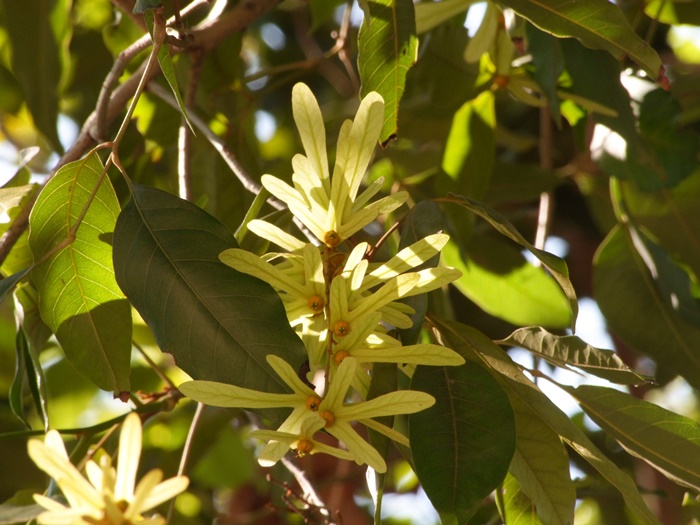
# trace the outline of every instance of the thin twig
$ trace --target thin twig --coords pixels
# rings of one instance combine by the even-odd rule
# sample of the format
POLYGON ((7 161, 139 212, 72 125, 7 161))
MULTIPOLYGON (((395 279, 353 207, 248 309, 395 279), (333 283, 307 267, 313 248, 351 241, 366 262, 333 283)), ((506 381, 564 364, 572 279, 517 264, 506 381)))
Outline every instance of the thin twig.
POLYGON ((304 471, 299 468, 290 460, 284 455, 281 460, 282 463, 296 480, 302 490, 307 501, 318 508, 322 515, 324 515, 329 520, 328 525, 333 525, 333 523, 330 519, 330 514, 326 506, 316 492, 312 485, 306 477, 304 471))
MULTIPOLYGON (((546 105, 540 108, 540 124, 539 153, 540 167, 545 170, 549 171, 553 168, 552 147, 553 136, 552 123, 552 119, 549 107, 546 105)), ((552 212, 552 194, 549 192, 543 192, 540 196, 536 235, 534 242, 534 246, 539 249, 544 249, 548 233, 552 212)))
MULTIPOLYGON (((191 169, 192 139, 193 137, 184 115, 182 115, 178 135, 178 182, 179 196, 183 199, 188 201, 192 200, 192 176, 191 169)), ((189 114, 194 105, 201 72, 204 56, 198 49, 189 54, 191 61, 188 74, 188 81, 185 93, 184 105, 189 114)))
POLYGON ((148 364, 158 376, 169 388, 174 389, 176 388, 175 384, 170 379, 150 357, 140 345, 136 342, 132 340, 132 344, 137 350, 148 364))

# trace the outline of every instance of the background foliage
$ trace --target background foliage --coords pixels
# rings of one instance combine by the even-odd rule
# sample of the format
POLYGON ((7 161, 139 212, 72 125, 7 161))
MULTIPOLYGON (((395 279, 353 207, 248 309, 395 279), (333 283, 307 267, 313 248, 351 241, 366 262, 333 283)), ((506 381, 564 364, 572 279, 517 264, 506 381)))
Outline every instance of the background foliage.
MULTIPOLYGON (((26 456, 26 438, 52 428, 63 429, 76 462, 132 407, 146 418, 143 470, 158 466, 172 476, 185 461, 191 488, 175 502, 172 523, 327 523, 372 523, 375 501, 383 495, 387 522, 401 522, 391 503, 424 490, 443 523, 575 524, 694 523, 699 519, 700 449, 696 388, 700 386, 700 224, 697 203, 700 198, 700 4, 695 0, 506 0, 484 4, 472 0, 412 1, 265 0, 165 1, 162 16, 148 0, 4 0, 0 5, 0 129, 2 161, 0 270, 0 473, 0 523, 24 522, 36 514, 30 495, 44 490, 47 482, 26 456), (388 459, 389 471, 368 488, 362 468, 321 455, 298 460, 325 507, 308 506, 292 472, 280 465, 265 474, 244 432, 261 418, 280 419, 279 412, 251 415, 239 410, 198 409, 174 388, 187 376, 271 391, 284 389, 264 360, 274 352, 301 368, 304 351, 271 287, 218 263, 218 253, 235 246, 261 254, 269 247, 245 228, 247 220, 260 216, 294 232, 290 215, 267 202, 259 180, 265 172, 290 180, 292 156, 302 149, 291 116, 291 88, 296 81, 307 82, 321 103, 330 138, 356 109, 360 95, 377 90, 386 100, 384 127, 367 182, 384 177, 382 192, 409 191, 409 203, 357 237, 373 244, 390 226, 399 226, 376 255, 385 258, 419 238, 444 228, 452 235, 441 261, 463 271, 452 287, 409 299, 426 323, 401 335, 404 344, 435 338, 468 360, 462 368, 417 368, 411 387, 432 393, 438 401, 434 408, 394 423, 411 437, 412 451, 376 444, 388 459), (597 348, 571 332, 589 333, 590 315, 578 315, 579 304, 598 305, 612 338, 611 349, 597 348), (145 68, 161 18, 172 19, 154 68, 145 68), (126 111, 142 77, 146 86, 131 116, 126 111), (567 414, 556 405, 569 398, 567 414), (555 246, 564 260, 545 251, 555 246)), ((393 367, 376 367, 373 396, 395 389, 405 378, 393 367)))

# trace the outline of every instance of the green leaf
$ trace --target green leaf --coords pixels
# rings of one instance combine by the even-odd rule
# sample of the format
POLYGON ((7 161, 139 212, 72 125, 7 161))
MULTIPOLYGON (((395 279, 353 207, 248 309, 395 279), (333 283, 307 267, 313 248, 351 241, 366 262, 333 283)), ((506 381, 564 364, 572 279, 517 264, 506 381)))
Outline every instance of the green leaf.
MULTIPOLYGON (((538 516, 534 504, 522 490, 517 480, 513 475, 509 473, 501 486, 502 498, 496 500, 499 505, 499 511, 504 524, 511 525, 544 525, 538 516)), ((574 523, 572 521, 567 523, 574 523)))
POLYGON ((102 389, 120 392, 129 390, 131 343, 131 309, 115 281, 112 263, 111 237, 120 209, 119 204, 108 177, 100 178, 104 169, 97 154, 68 164, 60 169, 42 190, 29 218, 30 227, 29 244, 36 260, 42 262, 32 271, 32 279, 39 293, 41 316, 55 334, 68 360, 84 375, 102 389), (68 242, 73 228, 88 204, 89 206, 72 242, 68 242), (94 200, 89 203, 90 195, 99 183, 94 200))
POLYGON ((8 398, 11 410, 15 417, 21 421, 28 430, 32 428, 26 416, 24 406, 24 384, 25 380, 31 372, 31 362, 28 358, 28 345, 24 333, 20 330, 17 334, 16 338, 15 353, 15 371, 8 398))
MULTIPOLYGON (((162 72, 170 87, 177 101, 180 111, 193 134, 196 134, 193 126, 189 119, 186 107, 180 93, 172 60, 169 53, 168 47, 165 43, 159 49, 157 58, 162 72)), ((155 15, 153 9, 147 8, 143 13, 151 37, 153 37, 155 15)), ((144 0, 150 2, 153 0, 144 0)))
POLYGON ((665 24, 676 25, 680 25, 684 24, 691 25, 700 25, 700 2, 697 0, 646 0, 644 4, 644 11, 649 17, 665 24))
POLYGON ((488 188, 493 168, 495 153, 495 130, 496 126, 495 107, 495 99, 492 91, 485 91, 474 99, 468 101, 455 113, 445 147, 442 163, 442 168, 451 180, 447 190, 478 199, 482 198, 488 188))
MULTIPOLYGON (((410 210, 403 223, 399 245, 399 250, 407 247, 429 235, 443 231, 445 227, 444 217, 438 205, 431 201, 421 201, 410 210)), ((428 294, 419 294, 410 297, 401 299, 401 302, 410 306, 416 311, 409 316, 413 322, 412 328, 398 330, 403 345, 409 345, 416 344, 424 321, 428 305, 428 294)), ((436 256, 415 268, 416 271, 431 267, 437 267, 440 257, 438 253, 436 256)))
POLYGON ((618 356, 614 351, 599 349, 589 345, 577 336, 556 336, 540 326, 520 328, 498 343, 523 348, 535 353, 555 366, 565 368, 570 365, 596 376, 615 383, 633 385, 645 383, 651 379, 640 374, 629 368, 618 356))
POLYGON ((540 30, 531 24, 525 24, 525 32, 528 44, 528 50, 532 55, 534 68, 533 76, 542 90, 547 99, 552 117, 556 123, 560 123, 561 114, 557 89, 559 78, 565 69, 564 56, 558 39, 550 34, 540 30))
POLYGON ((26 269, 4 278, 0 282, 0 303, 4 300, 8 293, 12 291, 19 282, 31 272, 32 268, 28 268, 26 269))
POLYGON ((359 33, 358 54, 358 68, 361 81, 361 97, 366 96, 369 92, 376 91, 385 99, 385 113, 383 126, 380 135, 380 143, 384 146, 397 136, 398 111, 400 101, 404 91, 407 71, 416 61, 418 44, 415 32, 415 14, 412 0, 359 0, 364 13, 364 19, 359 33))
POLYGON ((163 5, 162 0, 136 0, 133 10, 135 14, 147 13, 154 9, 161 7, 163 5))
POLYGON ((453 283, 455 287, 487 313, 516 325, 542 325, 554 328, 565 328, 571 324, 571 315, 566 297, 551 276, 541 267, 536 267, 529 263, 519 251, 499 238, 495 239, 487 236, 476 236, 470 244, 473 248, 462 253, 457 245, 451 241, 443 248, 442 255, 446 264, 462 271, 462 276, 453 283))
POLYGON ((536 248, 525 239, 500 213, 484 204, 464 196, 455 196, 449 200, 469 210, 485 220, 499 232, 527 249, 546 267, 562 289, 568 300, 571 311, 570 326, 575 329, 578 306, 575 291, 569 277, 568 269, 564 260, 550 253, 536 248))
POLYGON ((219 254, 226 249, 238 247, 232 234, 217 220, 193 204, 158 189, 134 185, 131 200, 120 215, 114 235, 114 262, 118 282, 134 306, 151 328, 161 349, 174 355, 178 366, 193 378, 221 382, 267 392, 286 392, 286 386, 265 361, 268 354, 279 355, 297 370, 306 358, 305 347, 289 324, 280 298, 267 283, 232 269, 219 261, 219 254))
POLYGON ((30 505, 16 505, 4 503, 0 505, 0 525, 10 525, 29 522, 46 510, 38 504, 30 505))
POLYGON ((565 388, 569 393, 577 399, 582 408, 589 417, 619 442, 628 452, 652 465, 673 481, 696 491, 700 489, 700 425, 695 421, 664 409, 656 405, 610 388, 584 385, 577 388, 565 388))
POLYGON ((343 0, 310 0, 308 3, 312 21, 311 31, 318 29, 322 24, 331 19, 337 7, 347 2, 343 0))
POLYGON ((480 0, 443 0, 440 2, 422 2, 415 5, 416 34, 422 34, 455 17, 467 11, 471 5, 476 3, 480 0))
POLYGON ((436 398, 436 404, 431 408, 409 416, 409 435, 416 473, 429 498, 441 516, 454 516, 459 523, 465 523, 487 495, 503 481, 515 449, 515 421, 508 397, 499 384, 481 365, 472 361, 458 367, 417 367, 410 388, 430 393, 436 398))
MULTIPOLYGON (((528 405, 549 428, 557 434, 586 461, 590 463, 604 478, 620 491, 628 507, 642 524, 661 525, 645 504, 633 480, 623 472, 594 445, 582 430, 526 377, 522 371, 501 348, 475 329, 460 323, 433 319, 434 323, 449 346, 470 359, 478 359, 486 366, 492 369, 512 400, 517 398, 523 404, 528 405)), ((518 402, 512 401, 514 407, 518 402)))
POLYGON ((12 44, 12 66, 14 74, 22 88, 27 104, 37 128, 49 142, 55 151, 62 152, 56 125, 58 114, 58 96, 57 89, 61 74, 61 67, 59 57, 59 50, 51 22, 56 2, 51 0, 28 0, 21 2, 13 0, 3 0, 5 20, 4 26, 8 33, 12 44))
POLYGON ((651 356, 662 366, 683 376, 694 386, 700 386, 700 354, 697 350, 700 346, 700 329, 687 323, 668 306, 658 292, 655 284, 647 268, 635 249, 630 238, 621 227, 615 227, 600 246, 594 258, 594 284, 595 298, 606 319, 609 328, 628 344, 637 350, 651 356))
POLYGON ((488 190, 483 199, 491 204, 498 203, 526 202, 538 199, 541 193, 552 190, 563 181, 551 171, 543 169, 539 166, 534 164, 512 163, 504 163, 495 161, 492 175, 488 190))
POLYGON ((659 77, 662 66, 662 62, 655 50, 644 40, 636 34, 618 6, 605 0, 589 0, 582 2, 575 0, 505 0, 503 3, 544 31, 551 33, 559 37, 576 37, 587 47, 604 50, 612 54, 618 60, 629 57, 636 62, 655 79, 659 77))
MULTIPOLYGON (((538 515, 547 525, 565 525, 574 523, 574 509, 576 501, 576 492, 569 474, 569 457, 559 435, 547 426, 533 409, 516 396, 509 396, 515 414, 517 435, 516 449, 509 470, 517 481, 517 487, 524 497, 511 497, 506 493, 504 497, 511 515, 519 507, 523 507, 526 512, 528 507, 522 503, 534 504, 538 515)), ((509 525, 511 521, 505 520, 509 525)))

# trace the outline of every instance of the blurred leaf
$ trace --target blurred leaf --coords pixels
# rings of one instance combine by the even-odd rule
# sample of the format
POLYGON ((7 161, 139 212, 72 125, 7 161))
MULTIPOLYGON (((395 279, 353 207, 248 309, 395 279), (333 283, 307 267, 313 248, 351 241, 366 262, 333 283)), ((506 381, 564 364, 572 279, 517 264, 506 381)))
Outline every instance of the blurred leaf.
MULTIPOLYGON (((475 329, 460 323, 433 319, 435 324, 449 346, 470 359, 477 359, 497 373, 497 377, 511 399, 519 398, 521 405, 528 405, 551 430, 560 435, 563 440, 621 493, 628 507, 641 524, 661 525, 645 504, 632 478, 622 471, 595 446, 582 430, 526 377, 522 371, 501 348, 475 329)), ((513 401, 515 407, 517 402, 513 401)))
POLYGON ((331 19, 336 9, 341 5, 348 3, 344 0, 309 0, 308 4, 311 15, 312 24, 311 27, 311 31, 314 31, 319 28, 322 24, 331 19))
POLYGON ((559 37, 576 37, 588 48, 602 49, 610 53, 618 60, 628 57, 638 63, 655 80, 661 72, 662 62, 655 50, 644 40, 636 34, 618 6, 605 0, 589 0, 585 2, 574 0, 505 0, 503 3, 544 31, 559 37))
POLYGON ((494 164, 493 171, 488 189, 483 199, 490 203, 501 203, 524 202, 538 199, 542 192, 553 190, 563 180, 551 171, 543 169, 539 166, 534 164, 510 163, 503 163, 496 160, 494 164))
POLYGON ((461 523, 465 523, 487 495, 503 481, 515 449, 515 420, 508 397, 499 384, 480 364, 468 361, 465 365, 457 367, 417 367, 410 388, 430 393, 436 398, 436 404, 428 409, 409 416, 409 435, 416 473, 431 502, 442 517, 449 516, 461 523))
POLYGON ((0 63, 0 85, 2 85, 2 90, 0 90, 0 109, 4 112, 16 115, 20 110, 24 99, 24 95, 20 84, 14 74, 4 65, 0 63))
POLYGON ((647 268, 634 248, 631 240, 621 227, 615 227, 600 246, 594 258, 594 282, 595 298, 606 319, 609 328, 628 344, 637 350, 653 357, 660 365, 681 375, 695 386, 700 386, 700 353, 696 352, 700 345, 700 329, 685 322, 667 306, 661 297, 647 268))
POLYGON ((680 25, 684 24, 697 26, 700 25, 700 1, 696 0, 645 0, 644 5, 644 12, 651 18, 665 24, 676 25, 680 25))
MULTIPOLYGON (((438 205, 431 201, 421 201, 412 208, 404 220, 398 250, 405 248, 429 235, 443 231, 445 227, 444 217, 438 205)), ((403 345, 409 345, 416 344, 420 333, 427 310, 428 302, 428 294, 420 294, 399 300, 412 307, 416 312, 408 315, 413 322, 412 328, 399 330, 400 339, 403 345)), ((436 256, 415 268, 415 270, 438 266, 440 257, 438 253, 436 256)))
POLYGON ((548 427, 531 407, 516 396, 509 396, 515 415, 517 436, 516 449, 509 470, 516 481, 517 487, 522 493, 521 497, 509 497, 507 490, 508 478, 504 487, 506 491, 504 497, 511 520, 516 508, 521 507, 528 515, 527 508, 534 505, 540 518, 548 525, 565 525, 574 523, 574 509, 576 501, 576 491, 569 474, 569 456, 558 434, 548 427))
POLYGON ((573 335, 559 336, 551 333, 540 326, 534 326, 519 329, 497 343, 517 347, 521 347, 535 353, 555 366, 566 368, 570 366, 574 366, 588 373, 615 383, 633 385, 645 383, 651 379, 639 374, 627 366, 614 351, 599 349, 589 345, 578 337, 573 335))
POLYGON ((32 364, 28 356, 28 345, 25 337, 23 331, 18 331, 16 338, 15 367, 14 377, 10 389, 8 399, 12 412, 24 425, 28 429, 32 429, 27 417, 24 407, 24 387, 25 379, 34 372, 32 370, 32 364))
POLYGON ((7 213, 10 209, 19 205, 23 197, 32 191, 36 187, 33 185, 26 185, 22 186, 5 188, 0 188, 0 222, 8 222, 9 216, 7 213), (7 218, 8 220, 1 220, 7 218))
POLYGON ((477 201, 463 196, 457 196, 449 201, 460 205, 474 213, 491 224, 498 232, 519 244, 531 252, 547 269, 558 283, 568 299, 571 312, 570 324, 574 329, 578 311, 578 305, 574 288, 569 279, 569 274, 567 266, 564 260, 550 253, 536 248, 525 239, 500 213, 477 201))
POLYGON ((3 0, 6 27, 12 43, 12 66, 14 74, 20 84, 37 128, 49 142, 55 151, 62 152, 56 125, 58 114, 58 96, 57 89, 61 75, 61 66, 59 58, 59 50, 51 23, 54 8, 58 2, 54 0, 28 0, 20 2, 13 0, 3 0))
MULTIPOLYGON (((170 87, 177 101, 180 111, 192 133, 196 134, 193 126, 189 119, 186 107, 180 93, 175 72, 168 48, 166 43, 159 48, 157 57, 162 72, 170 87)), ((143 12, 146 23, 152 38, 153 36, 155 15, 153 9, 148 8, 144 11, 136 11, 137 6, 134 12, 143 12)), ((137 0, 140 2, 150 3, 154 0, 137 0)), ((165 23, 163 19, 162 23, 165 23)))
POLYGON ((359 0, 364 13, 364 19, 359 33, 358 56, 358 68, 361 81, 361 97, 366 96, 369 92, 376 91, 385 99, 385 117, 379 141, 383 147, 396 137, 398 132, 398 114, 399 104, 405 88, 406 73, 416 60, 418 42, 415 33, 415 14, 412 0, 359 0))
MULTIPOLYGON (((509 472, 500 489, 502 492, 502 499, 498 498, 496 501, 499 506, 499 511, 504 524, 511 525, 544 525, 538 516, 534 504, 521 489, 517 479, 509 472)), ((557 522, 546 522, 552 524, 557 522)), ((572 521, 567 523, 574 523, 572 521)))
POLYGON ((492 172, 495 154, 495 131, 496 123, 494 94, 490 91, 485 91, 474 99, 467 102, 455 113, 445 147, 442 163, 442 168, 451 180, 445 191, 451 191, 478 199, 482 198, 488 188, 492 172))
POLYGON ((534 68, 533 76, 542 90, 547 99, 552 117, 556 123, 560 123, 561 116, 557 89, 559 78, 565 69, 564 56, 558 39, 550 34, 540 30, 532 24, 525 24, 525 30, 528 52, 532 54, 534 68))
POLYGON ((47 509, 37 504, 23 506, 19 506, 11 504, 4 503, 0 505, 0 525, 10 525, 29 522, 47 509))
POLYGON ((558 285, 543 268, 534 266, 516 249, 502 241, 485 236, 478 236, 473 238, 469 248, 463 252, 452 240, 445 246, 442 253, 445 263, 461 271, 463 275, 453 283, 455 287, 487 313, 516 325, 542 325, 554 328, 565 328, 571 324, 571 315, 568 302, 558 285))
POLYGON ((420 35, 457 16, 467 11, 471 5, 476 3, 480 0, 443 0, 440 2, 422 2, 415 5, 416 33, 420 35))
POLYGON ((567 392, 576 398, 584 411, 597 424, 617 440, 628 452, 650 464, 669 478, 677 483, 695 490, 700 489, 700 425, 695 421, 664 409, 656 405, 610 388, 584 385, 576 388, 566 388, 567 392))
POLYGON ((630 184, 622 184, 622 196, 631 216, 639 227, 650 232, 657 243, 668 251, 676 261, 691 269, 697 279, 700 274, 700 216, 697 212, 697 204, 700 197, 700 170, 686 179, 677 186, 669 190, 654 192, 641 192, 630 184))
POLYGON ((216 381, 268 392, 286 392, 285 385, 267 365, 265 356, 272 354, 282 357, 297 370, 306 358, 305 347, 289 324, 280 298, 267 283, 236 271, 219 261, 220 252, 238 246, 232 235, 221 223, 193 204, 154 188, 134 185, 132 198, 119 217, 114 237, 114 262, 118 282, 134 306, 151 328, 161 349, 173 354, 179 367, 195 379, 216 381))
POLYGON ((68 164, 61 168, 42 190, 33 208, 29 219, 30 227, 29 244, 36 260, 41 262, 33 271, 32 279, 40 295, 40 307, 42 318, 55 334, 67 358, 78 370, 102 389, 123 392, 129 390, 131 343, 131 323, 130 308, 115 280, 112 263, 111 237, 120 209, 119 204, 108 177, 99 182, 104 168, 96 153, 68 164), (87 206, 87 209, 73 241, 68 242, 73 228, 87 206), (99 183, 94 200, 90 201, 90 196, 99 183))

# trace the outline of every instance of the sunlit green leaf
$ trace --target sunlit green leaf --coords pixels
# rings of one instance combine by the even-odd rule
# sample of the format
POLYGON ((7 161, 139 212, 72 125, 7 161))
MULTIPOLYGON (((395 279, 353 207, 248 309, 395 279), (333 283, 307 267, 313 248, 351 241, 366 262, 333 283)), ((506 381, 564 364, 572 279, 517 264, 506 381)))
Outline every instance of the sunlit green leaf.
POLYGON ((618 356, 614 351, 595 348, 576 336, 559 336, 551 333, 540 326, 520 328, 498 343, 524 348, 535 353, 552 364, 561 367, 574 366, 589 373, 616 383, 625 384, 640 384, 649 380, 628 367, 618 356))
POLYGON ((461 323, 433 319, 448 345, 471 359, 477 359, 497 373, 501 383, 511 399, 517 396, 523 404, 528 405, 551 430, 560 435, 562 439, 621 493, 628 507, 643 524, 660 525, 659 521, 651 512, 644 502, 633 480, 601 452, 578 426, 545 395, 537 387, 510 358, 504 351, 485 336, 474 329, 461 323))
POLYGON ((485 91, 476 98, 465 103, 455 114, 445 147, 442 163, 442 168, 452 180, 447 190, 478 199, 482 198, 489 185, 495 156, 495 129, 496 125, 495 106, 495 99, 492 91, 485 91))
POLYGON ((570 325, 574 328, 578 311, 578 305, 575 291, 571 283, 566 263, 558 257, 548 252, 536 248, 523 237, 500 213, 477 201, 464 196, 455 196, 451 201, 469 210, 485 220, 499 232, 527 249, 546 267, 562 289, 568 300, 571 313, 570 325))
POLYGON ((501 488, 502 496, 496 500, 499 505, 499 511, 504 523, 508 525, 544 525, 538 516, 534 504, 522 490, 517 480, 513 475, 509 473, 503 483, 501 488))
POLYGON ((700 354, 697 350, 700 346, 700 328, 690 325, 668 307, 659 293, 648 269, 635 250, 631 240, 621 227, 617 227, 608 236, 598 249, 594 261, 594 283, 595 297, 611 330, 632 347, 655 358, 663 367, 681 374, 693 385, 700 385, 700 354))
POLYGON ((679 25, 677 24, 700 25, 700 3, 696 0, 646 0, 644 3, 644 12, 651 18, 666 24, 679 25))
POLYGON ((306 355, 302 342, 289 325, 281 299, 267 283, 236 271, 219 261, 219 254, 226 249, 237 247, 234 237, 221 223, 193 204, 158 189, 134 185, 132 199, 119 217, 114 237, 114 258, 117 280, 131 302, 151 328, 161 349, 173 354, 179 367, 195 379, 216 381, 267 392, 285 392, 284 384, 266 363, 266 355, 273 354, 282 357, 298 370, 306 355))
POLYGON ((415 15, 412 0, 359 0, 364 13, 364 20, 359 34, 358 67, 361 80, 361 97, 365 96, 372 91, 377 91, 385 100, 385 113, 383 126, 380 135, 380 144, 385 145, 397 136, 398 107, 405 88, 406 73, 416 60, 417 46, 417 39, 415 35, 415 15))
POLYGON ((695 421, 628 394, 604 387, 583 385, 578 388, 566 388, 578 401, 588 416, 617 440, 627 451, 649 463, 668 477, 678 483, 696 490, 700 489, 700 425, 695 421))
POLYGON ((516 325, 531 324, 543 325, 553 328, 565 328, 571 323, 570 312, 567 300, 558 285, 542 268, 538 268, 529 263, 520 252, 498 239, 481 236, 473 238, 473 248, 462 253, 454 242, 450 241, 442 252, 444 263, 461 271, 463 275, 452 284, 487 313, 516 325))
POLYGON ((129 390, 129 381, 131 346, 131 313, 129 305, 115 281, 112 260, 111 237, 120 209, 119 204, 108 177, 100 181, 103 167, 98 156, 93 154, 62 167, 43 189, 31 213, 29 243, 36 260, 42 262, 32 271, 32 279, 39 292, 41 316, 54 332, 69 361, 82 373, 102 389, 120 392, 129 390), (86 212, 72 242, 68 239, 86 207, 86 212), (90 202, 90 195, 96 189, 95 199, 90 202))
POLYGON ((415 5, 416 31, 419 35, 428 31, 458 15, 466 12, 470 6, 480 0, 444 0, 440 2, 421 2, 415 5))
POLYGON ((540 28, 559 37, 575 37, 588 47, 606 50, 619 60, 627 56, 635 61, 655 79, 659 76, 662 64, 661 60, 654 49, 644 40, 636 34, 618 6, 605 0, 588 0, 584 2, 573 0, 505 0, 503 3, 540 28))
POLYGON ((500 386, 482 366, 473 361, 458 367, 419 367, 414 374, 410 388, 430 393, 438 400, 433 407, 409 416, 410 441, 416 472, 423 488, 441 516, 454 516, 459 523, 465 523, 484 498, 504 480, 515 448, 515 421, 508 397, 500 386))

